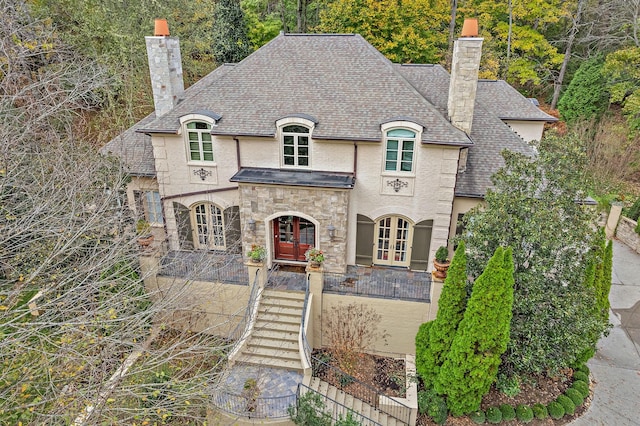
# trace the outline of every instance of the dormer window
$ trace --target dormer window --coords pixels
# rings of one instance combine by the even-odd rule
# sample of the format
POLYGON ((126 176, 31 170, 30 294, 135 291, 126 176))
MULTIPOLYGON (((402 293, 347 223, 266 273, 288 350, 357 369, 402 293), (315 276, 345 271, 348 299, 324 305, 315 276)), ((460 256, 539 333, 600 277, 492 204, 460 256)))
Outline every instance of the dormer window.
POLYGON ((287 125, 282 128, 283 162, 283 166, 302 167, 309 167, 310 163, 310 154, 309 135, 310 131, 307 127, 300 125, 287 125))
POLYGON ((414 171, 414 154, 416 138, 416 132, 406 129, 393 129, 386 132, 385 171, 410 172, 414 171))
POLYGON ((205 122, 197 121, 193 121, 186 124, 188 142, 189 160, 192 161, 200 161, 213 162, 214 160, 212 138, 210 133, 211 129, 211 125, 205 122))

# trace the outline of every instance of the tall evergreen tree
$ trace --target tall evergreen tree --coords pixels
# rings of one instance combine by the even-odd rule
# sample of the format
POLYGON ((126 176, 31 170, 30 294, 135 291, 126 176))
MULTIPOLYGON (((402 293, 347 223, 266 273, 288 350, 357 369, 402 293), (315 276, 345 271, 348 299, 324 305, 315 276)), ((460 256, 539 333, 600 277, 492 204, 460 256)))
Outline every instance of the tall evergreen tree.
POLYGON ((436 319, 428 323, 423 324, 416 338, 416 368, 426 387, 431 387, 449 351, 459 324, 463 317, 467 299, 466 284, 467 280, 466 265, 467 260, 465 250, 465 246, 462 241, 455 251, 438 303, 438 311, 436 319))
POLYGON ((251 53, 250 44, 247 35, 247 31, 243 13, 238 0, 217 0, 213 13, 214 26, 213 33, 213 52, 215 60, 219 63, 232 63, 239 62, 251 53))
POLYGON ((450 410, 454 415, 460 415, 479 409, 482 398, 496 378, 502 355, 506 350, 509 337, 509 326, 512 314, 513 294, 513 265, 511 249, 504 250, 502 247, 498 247, 481 275, 474 284, 472 293, 448 354, 435 384, 436 391, 447 396, 447 403, 450 410))

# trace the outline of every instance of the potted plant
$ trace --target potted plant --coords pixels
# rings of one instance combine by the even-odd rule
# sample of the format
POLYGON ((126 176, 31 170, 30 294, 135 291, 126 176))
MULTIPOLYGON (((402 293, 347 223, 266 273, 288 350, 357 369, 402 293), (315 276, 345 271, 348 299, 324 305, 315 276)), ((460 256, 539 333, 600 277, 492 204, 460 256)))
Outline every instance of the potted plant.
POLYGON ((450 262, 448 258, 449 253, 446 246, 440 246, 436 252, 434 262, 434 266, 435 270, 434 275, 437 278, 443 279, 446 278, 447 272, 450 265, 450 262))
POLYGON ((314 247, 310 247, 305 253, 305 257, 312 267, 319 267, 325 259, 323 251, 314 247))
POLYGON ((265 259, 266 255, 266 251, 265 247, 256 244, 252 244, 251 248, 247 253, 247 255, 252 263, 259 263, 263 261, 265 259))
POLYGON ((154 239, 149 222, 143 219, 139 219, 136 224, 136 231, 138 236, 137 243, 143 248, 150 246, 154 239))

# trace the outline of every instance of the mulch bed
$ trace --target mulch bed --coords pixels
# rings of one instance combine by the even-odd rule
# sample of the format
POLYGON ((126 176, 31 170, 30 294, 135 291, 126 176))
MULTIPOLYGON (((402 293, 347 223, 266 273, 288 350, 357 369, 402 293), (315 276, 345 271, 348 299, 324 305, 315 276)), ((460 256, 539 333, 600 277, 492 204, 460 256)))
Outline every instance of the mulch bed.
MULTIPOLYGON (((539 376, 532 378, 532 383, 521 384, 521 393, 513 397, 509 397, 492 387, 489 393, 483 397, 481 409, 486 411, 486 409, 492 406, 497 407, 505 403, 515 407, 520 404, 532 406, 537 403, 547 404, 554 400, 570 386, 571 382, 570 376, 573 372, 567 372, 563 375, 551 378, 546 376, 539 376)), ((581 406, 576 408, 575 413, 570 416, 566 415, 562 419, 556 420, 549 418, 542 420, 535 419, 525 425, 533 426, 557 426, 569 423, 582 415, 588 408, 591 402, 592 395, 591 393, 581 406)), ((445 424, 456 426, 470 426, 477 425, 472 420, 465 416, 461 417, 457 417, 449 416, 445 424)), ((419 415, 417 423, 418 426, 426 426, 437 425, 432 420, 425 415, 419 415)), ((526 424, 517 420, 504 421, 499 424, 509 426, 524 425, 526 424)))

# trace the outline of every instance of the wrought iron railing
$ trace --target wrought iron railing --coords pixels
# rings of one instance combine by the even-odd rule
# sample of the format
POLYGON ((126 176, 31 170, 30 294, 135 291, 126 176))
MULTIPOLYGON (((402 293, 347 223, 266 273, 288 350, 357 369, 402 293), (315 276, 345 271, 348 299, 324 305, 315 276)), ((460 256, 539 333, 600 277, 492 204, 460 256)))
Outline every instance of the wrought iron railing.
POLYGON ((247 305, 242 319, 231 333, 230 338, 238 343, 249 332, 248 328, 257 311, 256 300, 259 294, 260 287, 258 283, 258 275, 259 271, 256 271, 247 305))
POLYGON ((334 422, 339 420, 343 420, 349 417, 357 422, 357 424, 364 426, 382 426, 381 424, 353 410, 352 408, 340 403, 333 399, 328 397, 301 383, 298 385, 296 407, 298 409, 300 402, 300 398, 307 393, 311 392, 319 396, 323 407, 324 407, 323 412, 328 414, 334 422))
POLYGON ((307 338, 306 330, 307 324, 307 313, 309 308, 310 288, 310 274, 308 274, 306 280, 306 285, 305 296, 302 314, 301 329, 303 351, 305 357, 306 365, 311 366, 311 354, 312 350, 307 338))
POLYGON ((335 386, 339 389, 363 401, 382 412, 405 424, 409 424, 411 417, 411 408, 394 398, 386 395, 381 391, 359 380, 353 376, 313 356, 312 359, 312 375, 335 386))
POLYGON ((431 278, 429 274, 424 272, 400 271, 383 269, 355 268, 344 274, 324 272, 324 288, 322 292, 392 299, 426 302, 430 302, 430 294, 431 278))
POLYGON ((164 276, 180 277, 187 278, 191 280, 219 282, 244 285, 248 285, 248 270, 244 263, 241 255, 237 254, 229 254, 224 252, 174 251, 170 251, 161 261, 159 275, 164 276))
POLYGON ((297 395, 293 394, 275 397, 256 397, 250 394, 239 394, 221 390, 214 390, 212 397, 212 402, 215 407, 229 414, 251 418, 260 419, 279 419, 289 417, 288 408, 296 404, 297 395))

